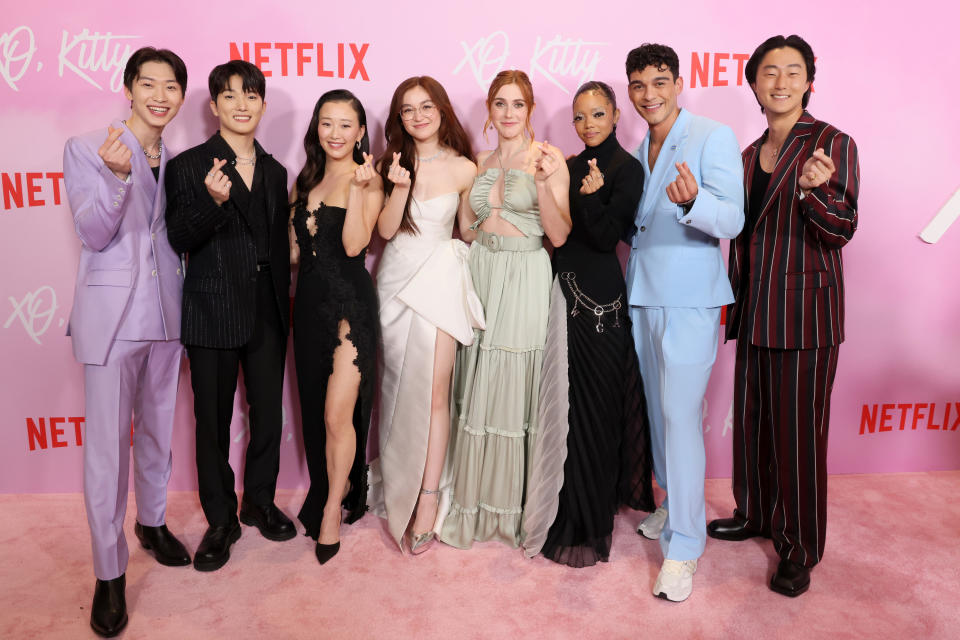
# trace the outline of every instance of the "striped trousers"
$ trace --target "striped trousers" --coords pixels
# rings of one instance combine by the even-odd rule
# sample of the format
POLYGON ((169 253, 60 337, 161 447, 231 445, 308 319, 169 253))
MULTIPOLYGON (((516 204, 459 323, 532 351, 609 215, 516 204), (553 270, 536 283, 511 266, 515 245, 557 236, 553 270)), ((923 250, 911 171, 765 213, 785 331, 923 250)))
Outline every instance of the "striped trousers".
POLYGON ((839 346, 798 350, 765 348, 752 345, 748 337, 741 337, 737 342, 734 393, 733 454, 733 491, 736 503, 735 517, 751 528, 770 535, 779 556, 809 568, 818 563, 823 555, 826 529, 827 452, 830 400, 837 364, 839 346))

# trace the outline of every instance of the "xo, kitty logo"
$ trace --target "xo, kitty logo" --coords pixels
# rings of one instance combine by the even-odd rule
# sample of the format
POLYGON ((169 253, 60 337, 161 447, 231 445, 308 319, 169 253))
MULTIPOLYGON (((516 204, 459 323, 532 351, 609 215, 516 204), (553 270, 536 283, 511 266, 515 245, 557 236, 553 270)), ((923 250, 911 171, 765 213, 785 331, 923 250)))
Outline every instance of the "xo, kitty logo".
MULTIPOLYGON (((4 330, 8 328, 18 319, 31 339, 37 344, 42 344, 39 338, 46 333, 54 319, 54 315, 58 307, 55 290, 49 286, 43 286, 35 291, 27 293, 22 299, 18 300, 11 295, 8 299, 14 309, 3 326, 4 330)), ((64 324, 62 317, 59 322, 59 327, 64 324)))
MULTIPOLYGON (((550 40, 537 36, 529 63, 528 70, 531 81, 536 81, 537 77, 542 77, 569 95, 578 86, 594 76, 601 58, 598 48, 609 44, 601 42, 590 42, 577 38, 566 38, 556 35, 550 40)), ((466 41, 459 42, 465 54, 452 73, 459 74, 465 67, 469 69, 477 83, 485 91, 494 77, 505 67, 510 54, 509 36, 503 31, 497 31, 470 44, 466 41)))

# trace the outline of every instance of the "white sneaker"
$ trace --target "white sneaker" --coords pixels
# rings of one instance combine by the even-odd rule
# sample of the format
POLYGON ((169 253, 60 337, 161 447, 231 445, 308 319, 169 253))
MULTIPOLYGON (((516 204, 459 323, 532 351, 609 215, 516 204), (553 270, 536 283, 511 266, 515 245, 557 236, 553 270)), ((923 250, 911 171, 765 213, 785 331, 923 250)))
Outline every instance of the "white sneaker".
POLYGON ((680 561, 665 559, 657 578, 653 590, 653 595, 675 602, 680 602, 686 600, 692 592, 693 576, 697 568, 697 560, 680 561))
POLYGON ((664 507, 660 506, 648 516, 644 520, 638 527, 637 532, 645 537, 649 539, 655 540, 659 538, 667 518, 668 512, 664 507))

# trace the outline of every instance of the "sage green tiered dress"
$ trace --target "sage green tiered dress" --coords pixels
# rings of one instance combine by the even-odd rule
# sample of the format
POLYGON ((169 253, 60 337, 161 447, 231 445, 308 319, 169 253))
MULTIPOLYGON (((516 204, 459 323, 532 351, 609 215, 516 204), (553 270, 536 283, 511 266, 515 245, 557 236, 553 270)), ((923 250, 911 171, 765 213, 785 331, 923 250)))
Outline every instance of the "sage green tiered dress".
POLYGON ((441 540, 455 547, 469 548, 473 541, 497 540, 515 547, 519 545, 529 446, 537 430, 538 394, 552 278, 549 256, 542 246, 543 232, 533 175, 520 170, 489 169, 476 178, 469 199, 477 218, 474 229, 492 214, 488 196, 503 172, 504 194, 499 216, 517 227, 525 236, 511 237, 479 232, 469 252, 469 264, 475 289, 483 305, 487 329, 476 330, 473 344, 459 349, 454 376, 452 424, 449 453, 453 480, 452 502, 440 535, 441 540))

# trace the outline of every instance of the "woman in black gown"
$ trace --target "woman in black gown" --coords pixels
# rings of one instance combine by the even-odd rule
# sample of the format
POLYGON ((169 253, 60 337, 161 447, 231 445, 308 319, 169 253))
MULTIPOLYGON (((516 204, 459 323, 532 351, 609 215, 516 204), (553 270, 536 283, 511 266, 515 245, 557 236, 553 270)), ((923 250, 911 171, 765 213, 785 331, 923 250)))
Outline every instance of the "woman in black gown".
POLYGON ((383 202, 380 179, 371 163, 364 108, 350 91, 336 90, 327 92, 318 100, 304 141, 307 159, 297 178, 291 200, 291 263, 300 263, 293 314, 294 350, 301 406, 304 447, 311 485, 299 515, 308 536, 317 540, 316 555, 322 565, 338 552, 341 503, 347 510, 348 524, 361 518, 366 508, 367 471, 365 461, 366 440, 375 387, 378 316, 376 291, 364 264, 366 249, 383 202))
POLYGON ((586 148, 577 156, 569 159, 572 230, 565 244, 553 252, 554 292, 562 291, 562 298, 552 298, 552 304, 566 304, 563 317, 551 310, 550 329, 554 343, 565 328, 566 337, 568 398, 567 424, 566 455, 556 517, 549 529, 541 551, 548 559, 574 567, 590 566, 609 559, 614 516, 621 505, 652 511, 651 460, 645 402, 627 307, 627 295, 622 269, 615 250, 619 241, 635 233, 634 218, 643 189, 644 176, 641 164, 620 146, 614 133, 619 114, 612 89, 602 82, 588 82, 579 89, 574 100, 574 125, 586 148))

